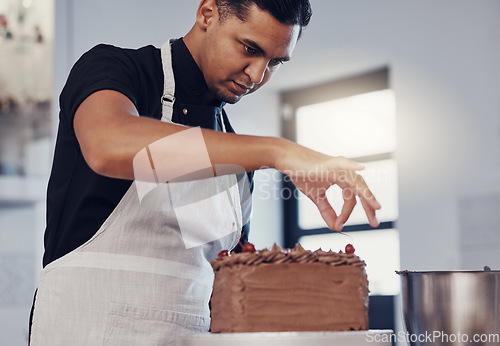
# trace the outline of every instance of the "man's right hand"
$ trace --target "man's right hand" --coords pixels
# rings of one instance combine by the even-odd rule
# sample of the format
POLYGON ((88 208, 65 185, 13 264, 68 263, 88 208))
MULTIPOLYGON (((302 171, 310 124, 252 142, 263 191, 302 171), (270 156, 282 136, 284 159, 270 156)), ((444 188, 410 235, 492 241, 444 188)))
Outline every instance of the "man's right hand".
POLYGON ((291 142, 285 144, 286 148, 277 160, 275 168, 281 172, 289 176, 294 185, 303 193, 312 200, 319 210, 324 220, 330 229, 340 231, 352 212, 357 202, 356 197, 358 197, 366 213, 369 223, 373 227, 377 227, 379 223, 376 218, 376 210, 380 209, 380 205, 368 187, 362 176, 356 172, 364 169, 363 165, 343 157, 334 157, 323 154, 291 142), (339 215, 332 207, 325 194, 333 185, 337 185, 341 188, 344 201, 342 209, 339 215))

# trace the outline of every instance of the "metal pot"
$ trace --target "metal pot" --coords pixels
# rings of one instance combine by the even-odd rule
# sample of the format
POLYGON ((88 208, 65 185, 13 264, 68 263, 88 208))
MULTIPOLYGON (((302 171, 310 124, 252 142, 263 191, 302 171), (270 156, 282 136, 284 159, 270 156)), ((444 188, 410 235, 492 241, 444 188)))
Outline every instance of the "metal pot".
POLYGON ((484 270, 486 271, 435 271, 415 272, 405 271, 397 273, 401 276, 402 290, 402 301, 403 317, 407 332, 404 338, 413 346, 438 345, 500 345, 500 271, 484 270))

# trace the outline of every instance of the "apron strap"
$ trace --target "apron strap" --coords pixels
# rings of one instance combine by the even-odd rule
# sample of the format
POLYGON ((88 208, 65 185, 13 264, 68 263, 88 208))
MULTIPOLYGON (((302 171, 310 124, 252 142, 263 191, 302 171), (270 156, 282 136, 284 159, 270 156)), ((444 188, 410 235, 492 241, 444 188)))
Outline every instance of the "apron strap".
POLYGON ((223 108, 221 114, 222 125, 223 131, 229 133, 235 133, 235 132, 229 121, 226 111, 223 108))
POLYGON ((162 108, 162 116, 161 121, 168 122, 172 122, 173 106, 175 99, 174 93, 175 91, 175 82, 172 64, 171 49, 171 44, 174 40, 170 40, 162 45, 161 50, 162 64, 163 68, 164 80, 164 89, 163 94, 161 98, 162 108))

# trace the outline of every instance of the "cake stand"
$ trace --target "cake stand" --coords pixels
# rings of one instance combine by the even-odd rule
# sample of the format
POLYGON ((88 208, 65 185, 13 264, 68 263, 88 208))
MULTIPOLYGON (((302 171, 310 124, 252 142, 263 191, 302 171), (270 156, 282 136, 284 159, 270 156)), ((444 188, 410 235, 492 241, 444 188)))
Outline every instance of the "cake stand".
POLYGON ((367 330, 369 331, 315 332, 273 332, 251 333, 232 333, 214 334, 208 333, 198 334, 181 338, 178 343, 179 346, 252 346, 256 345, 263 346, 307 346, 311 345, 320 346, 333 346, 337 345, 356 346, 391 346, 391 335, 394 340, 393 330, 367 330))

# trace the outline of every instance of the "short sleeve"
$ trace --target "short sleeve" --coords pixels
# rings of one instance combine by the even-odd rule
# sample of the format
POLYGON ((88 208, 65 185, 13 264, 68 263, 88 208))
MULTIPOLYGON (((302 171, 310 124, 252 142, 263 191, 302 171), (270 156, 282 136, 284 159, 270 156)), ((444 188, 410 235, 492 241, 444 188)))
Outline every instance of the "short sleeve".
POLYGON ((139 77, 135 65, 128 55, 120 48, 109 45, 99 44, 84 54, 75 64, 71 70, 66 83, 61 93, 60 98, 61 117, 73 128, 73 119, 76 111, 82 102, 89 96, 95 92, 102 90, 114 90, 123 94, 129 98, 137 108, 137 98, 139 86, 139 77))

